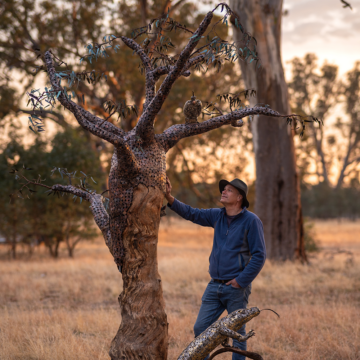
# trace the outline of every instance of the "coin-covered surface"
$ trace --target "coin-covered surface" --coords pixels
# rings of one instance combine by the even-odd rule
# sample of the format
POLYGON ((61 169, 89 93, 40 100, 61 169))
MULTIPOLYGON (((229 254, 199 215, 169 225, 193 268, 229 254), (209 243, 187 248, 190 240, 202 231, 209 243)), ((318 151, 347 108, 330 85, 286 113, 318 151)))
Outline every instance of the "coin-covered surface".
POLYGON ((219 345, 225 342, 229 337, 234 338, 239 341, 245 341, 256 334, 251 330, 247 335, 243 336, 236 332, 246 323, 260 314, 260 310, 256 306, 248 309, 240 309, 233 312, 221 319, 215 322, 191 342, 178 358, 178 360, 202 360, 213 350, 219 345))
POLYGON ((190 100, 187 101, 184 106, 183 110, 185 117, 185 121, 187 124, 190 123, 196 123, 198 118, 201 113, 202 105, 201 101, 197 99, 195 95, 193 95, 190 100))

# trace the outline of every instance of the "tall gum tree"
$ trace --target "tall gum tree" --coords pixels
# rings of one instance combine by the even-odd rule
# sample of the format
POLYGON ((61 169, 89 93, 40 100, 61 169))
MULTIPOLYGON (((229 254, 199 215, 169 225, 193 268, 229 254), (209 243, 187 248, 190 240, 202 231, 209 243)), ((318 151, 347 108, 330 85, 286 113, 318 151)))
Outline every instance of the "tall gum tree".
MULTIPOLYGON (((256 166, 256 181, 255 212, 263 221, 268 258, 281 260, 299 258, 306 261, 304 243, 299 178, 296 166, 293 132, 285 123, 276 119, 272 121, 266 121, 263 115, 255 116, 252 124, 253 142, 256 166)), ((288 90, 281 61, 281 42, 282 0, 260 0, 256 1, 236 0, 230 0, 230 6, 243 25, 255 38, 257 42, 256 46, 262 65, 260 72, 255 67, 249 66, 243 61, 239 61, 246 88, 256 89, 256 96, 251 100, 255 103, 262 103, 266 104, 282 113, 290 113, 288 90)), ((243 33, 234 25, 233 32, 235 42, 242 41, 243 33)))
MULTIPOLYGON (((76 103, 60 80, 72 82, 85 78, 84 73, 62 70, 63 63, 49 49, 40 55, 52 87, 41 93, 36 91, 29 95, 34 109, 41 111, 42 104, 53 105, 58 102, 72 113, 81 127, 97 137, 113 145, 113 152, 108 186, 109 196, 109 208, 105 208, 102 195, 88 189, 84 186, 75 186, 71 181, 71 173, 69 177, 69 185, 56 184, 50 187, 39 181, 28 179, 18 171, 13 170, 25 183, 23 187, 42 186, 54 193, 68 193, 90 202, 95 221, 104 236, 105 242, 122 274, 123 290, 119 298, 122 320, 120 327, 111 344, 110 353, 111 359, 167 359, 168 341, 168 325, 157 261, 157 244, 161 210, 164 200, 166 177, 166 153, 182 139, 202 134, 227 125, 242 127, 244 117, 259 115, 283 118, 285 116, 265 106, 241 107, 231 107, 228 113, 211 113, 212 117, 202 122, 172 125, 161 133, 155 133, 154 124, 156 117, 175 83, 181 76, 190 77, 192 68, 213 63, 218 64, 222 56, 228 59, 236 59, 242 51, 234 45, 215 37, 211 40, 205 35, 213 18, 213 12, 220 6, 227 11, 222 21, 226 22, 232 13, 231 9, 225 4, 220 4, 212 11, 207 13, 195 32, 184 28, 163 14, 152 22, 152 33, 156 27, 167 29, 176 27, 190 32, 191 36, 183 50, 173 55, 160 54, 166 65, 157 67, 151 59, 146 41, 140 45, 134 40, 142 34, 146 34, 151 30, 150 26, 137 29, 133 39, 123 36, 110 35, 104 43, 88 46, 89 54, 85 56, 93 59, 116 39, 120 40, 126 45, 140 58, 145 78, 146 96, 142 111, 134 128, 126 132, 105 119, 99 118, 81 106, 81 99, 76 103), (157 89, 155 87, 161 76, 166 76, 157 89), (201 40, 206 44, 197 46, 201 40)), ((30 126, 33 131, 43 131, 41 120, 37 115, 30 120, 30 126)), ((208 34, 213 32, 215 26, 221 22, 217 21, 210 28, 208 34)), ((128 109, 123 104, 120 111, 128 109)), ((161 42, 162 31, 157 39, 161 42)), ((253 58, 258 60, 254 49, 253 58)), ((160 47, 154 47, 159 54, 160 47)), ((281 142, 281 138, 277 136, 276 141, 281 142)))

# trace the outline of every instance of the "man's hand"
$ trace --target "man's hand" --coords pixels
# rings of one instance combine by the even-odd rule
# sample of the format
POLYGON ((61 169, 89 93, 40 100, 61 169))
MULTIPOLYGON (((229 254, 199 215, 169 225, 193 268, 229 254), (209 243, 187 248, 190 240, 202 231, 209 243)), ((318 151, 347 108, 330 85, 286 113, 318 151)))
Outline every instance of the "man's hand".
POLYGON ((171 194, 172 187, 170 181, 168 177, 166 179, 166 190, 165 197, 170 205, 172 205, 175 199, 174 198, 171 194))
POLYGON ((235 278, 233 279, 227 283, 225 284, 227 285, 231 285, 236 288, 241 288, 241 286, 236 282, 235 278))

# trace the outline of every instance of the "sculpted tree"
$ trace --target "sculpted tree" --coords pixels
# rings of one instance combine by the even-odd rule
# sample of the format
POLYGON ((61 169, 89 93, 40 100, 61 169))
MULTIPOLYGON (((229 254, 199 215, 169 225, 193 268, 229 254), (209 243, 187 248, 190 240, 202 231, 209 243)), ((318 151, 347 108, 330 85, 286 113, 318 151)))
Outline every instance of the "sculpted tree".
MULTIPOLYGON (((115 40, 119 39, 125 44, 140 58, 142 71, 145 76, 146 98, 135 128, 126 132, 115 125, 90 113, 81 106, 82 98, 78 99, 68 88, 88 78, 89 73, 66 70, 66 64, 53 55, 50 49, 38 55, 44 62, 42 69, 46 71, 51 85, 42 92, 36 90, 29 94, 32 105, 38 112, 30 118, 30 128, 34 131, 43 131, 40 113, 46 106, 49 110, 57 101, 73 114, 79 124, 92 134, 113 145, 114 149, 109 176, 109 209, 105 209, 102 195, 88 189, 82 181, 80 187, 72 184, 73 176, 69 173, 69 185, 55 185, 48 187, 41 182, 29 180, 22 174, 17 174, 28 186, 35 185, 46 187, 53 193, 68 193, 90 202, 95 221, 102 232, 106 243, 122 275, 123 281, 123 290, 119 298, 121 309, 122 323, 111 345, 110 353, 111 359, 167 359, 168 326, 157 262, 157 251, 158 231, 165 190, 166 172, 166 153, 182 139, 201 134, 228 125, 235 127, 243 126, 243 118, 254 115, 284 116, 266 106, 242 107, 239 95, 226 94, 224 99, 230 101, 230 112, 223 114, 214 103, 207 105, 206 113, 212 117, 202 122, 195 121, 171 126, 161 133, 155 133, 154 124, 158 114, 176 81, 182 76, 190 76, 190 69, 213 64, 220 67, 222 60, 236 60, 243 52, 241 46, 229 43, 216 35, 216 26, 222 22, 226 24, 232 12, 226 4, 220 4, 205 16, 196 30, 191 31, 165 14, 151 21, 149 25, 137 29, 132 33, 133 39, 123 36, 107 35, 102 42, 87 45, 88 54, 81 58, 90 62, 101 56, 108 56, 106 48, 112 46, 116 49, 115 40), (185 31, 190 34, 187 44, 180 52, 175 52, 167 33, 174 29, 185 31), (210 26, 214 12, 220 5, 225 12, 224 18, 210 26), (146 36, 141 45, 134 41, 141 36, 146 36), (156 90, 155 85, 162 76, 166 76, 156 90), (168 49, 174 52, 169 55, 165 54, 168 49), (151 41, 156 43, 149 47, 151 41), (64 86, 65 79, 69 83, 64 86)), ((137 109, 123 101, 119 103, 107 101, 108 112, 124 114, 137 109)), ((244 30, 237 19, 236 24, 246 35, 244 47, 251 37, 244 30)), ((255 48, 250 61, 259 62, 255 48)), ((91 72, 92 80, 103 75, 91 72)), ((290 115, 290 121, 295 119, 296 115, 290 115)))

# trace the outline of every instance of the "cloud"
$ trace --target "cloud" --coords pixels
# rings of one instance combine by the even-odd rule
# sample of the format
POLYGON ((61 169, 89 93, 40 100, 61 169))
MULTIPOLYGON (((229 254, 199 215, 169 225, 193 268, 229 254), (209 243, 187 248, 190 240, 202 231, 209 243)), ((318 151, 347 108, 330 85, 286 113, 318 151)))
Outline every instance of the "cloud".
POLYGON ((324 27, 322 23, 318 22, 310 22, 306 23, 296 24, 292 31, 284 31, 283 33, 284 41, 299 41, 303 42, 309 40, 310 37, 316 37, 321 36, 321 33, 324 27))
POLYGON ((330 37, 331 36, 343 38, 347 38, 352 36, 354 35, 352 31, 347 29, 333 29, 335 30, 327 31, 327 33, 330 37))
POLYGON ((356 22, 355 21, 352 25, 352 28, 355 29, 353 30, 357 32, 357 36, 360 36, 360 21, 356 22))
POLYGON ((340 0, 284 0, 283 8, 289 10, 289 15, 283 17, 282 36, 282 56, 285 67, 287 61, 295 57, 302 57, 307 53, 315 53, 319 59, 319 64, 327 60, 331 63, 339 65, 340 74, 343 74, 352 68, 355 61, 360 59, 360 54, 356 45, 360 43, 360 0, 349 0, 354 10, 343 8, 340 0))
POLYGON ((359 15, 357 9, 352 10, 342 8, 341 0, 319 0, 315 1, 311 0, 285 0, 284 7, 289 9, 289 15, 283 18, 283 32, 284 40, 292 41, 297 40, 305 42, 307 36, 318 35, 328 40, 332 37, 336 38, 343 37, 341 38, 359 36, 358 31, 358 23, 359 15))

